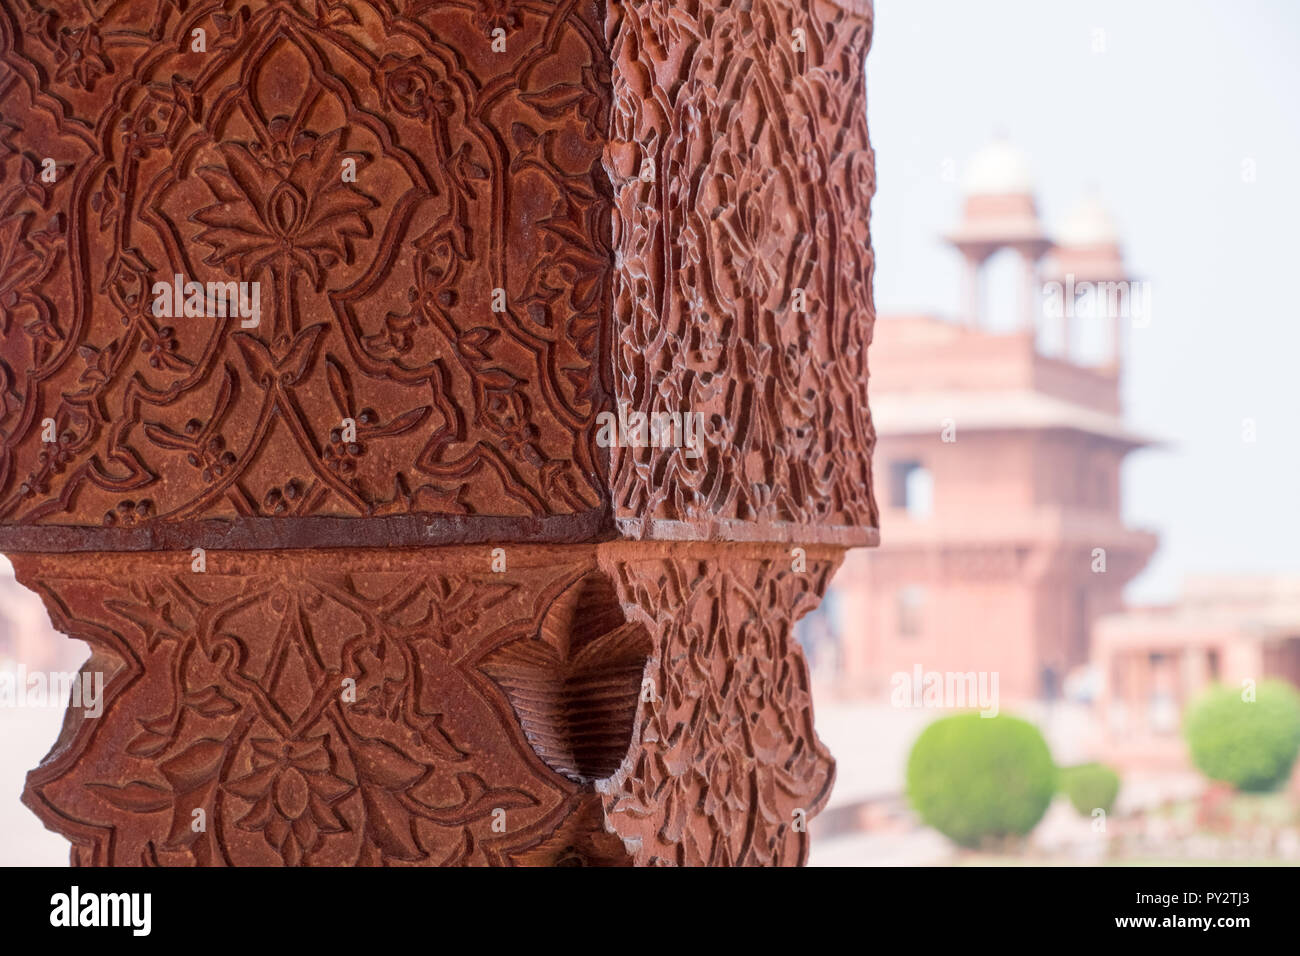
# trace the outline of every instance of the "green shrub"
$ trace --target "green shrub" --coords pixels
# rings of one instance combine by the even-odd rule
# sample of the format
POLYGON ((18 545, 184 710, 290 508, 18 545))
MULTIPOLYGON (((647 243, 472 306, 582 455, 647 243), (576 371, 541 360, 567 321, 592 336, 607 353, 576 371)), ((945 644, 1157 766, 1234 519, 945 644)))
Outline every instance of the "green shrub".
POLYGON ((923 821, 963 847, 993 846, 1009 837, 1027 835, 1043 816, 1056 790, 1056 769, 1043 737, 1033 725, 1016 718, 1000 715, 988 719, 972 713, 943 718, 926 727, 913 746, 907 768, 908 798, 923 821))
POLYGON ((1257 685, 1253 702, 1243 700, 1242 691, 1232 687, 1216 687, 1208 691, 1189 708, 1184 721, 1184 732, 1194 764, 1210 779, 1226 782, 1245 792, 1264 792, 1278 788, 1287 780, 1300 749, 1300 696, 1293 687, 1283 681, 1264 681, 1257 685))
POLYGON ((1117 797, 1120 786, 1120 779, 1116 772, 1109 767, 1098 763, 1090 763, 1062 769, 1060 775, 1061 788, 1079 814, 1090 818, 1094 810, 1099 808, 1109 814, 1117 797))

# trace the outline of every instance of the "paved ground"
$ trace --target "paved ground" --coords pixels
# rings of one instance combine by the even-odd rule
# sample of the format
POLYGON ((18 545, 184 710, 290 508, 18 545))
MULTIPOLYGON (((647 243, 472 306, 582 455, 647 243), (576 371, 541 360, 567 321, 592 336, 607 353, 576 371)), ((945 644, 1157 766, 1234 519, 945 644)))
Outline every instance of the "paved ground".
POLYGON ((937 832, 927 830, 905 833, 859 833, 827 840, 813 839, 809 862, 810 866, 850 867, 869 866, 911 866, 942 865, 950 863, 953 855, 951 844, 937 832))

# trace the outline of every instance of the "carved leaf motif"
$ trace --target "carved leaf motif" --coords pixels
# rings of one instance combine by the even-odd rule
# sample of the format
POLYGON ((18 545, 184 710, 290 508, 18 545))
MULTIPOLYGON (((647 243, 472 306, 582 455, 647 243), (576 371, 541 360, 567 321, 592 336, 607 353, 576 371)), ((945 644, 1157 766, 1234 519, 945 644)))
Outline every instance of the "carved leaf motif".
POLYGON ((365 782, 390 791, 399 792, 408 789, 423 777, 428 768, 403 755, 386 741, 378 739, 356 741, 353 746, 353 755, 359 775, 365 782))
POLYGON ((376 845, 384 859, 412 862, 423 859, 427 855, 416 842, 414 832, 414 815, 390 792, 380 787, 362 785, 361 791, 366 813, 366 837, 376 845))
POLYGON ((216 778, 226 747, 220 740, 205 738, 195 742, 180 754, 161 763, 160 769, 176 793, 185 794, 207 785, 216 778))
POLYGON ((317 23, 323 27, 339 27, 358 24, 357 16, 348 5, 340 0, 316 0, 316 11, 317 23))
POLYGON ((424 858, 427 854, 415 841, 415 815, 400 797, 426 775, 430 768, 407 757, 383 739, 353 740, 352 752, 359 779, 359 786, 365 807, 367 834, 376 842, 385 858, 410 862, 424 858))
POLYGON ((236 333, 233 337, 237 343, 253 378, 264 388, 269 388, 275 383, 290 387, 301 381, 313 359, 318 341, 327 327, 323 322, 306 328, 295 337, 287 353, 279 361, 275 360, 266 344, 253 335, 244 332, 236 333))
POLYGON ((145 728, 133 738, 126 748, 128 754, 139 757, 155 757, 164 752, 172 742, 172 738, 169 733, 153 731, 145 728))
POLYGON ((507 810, 537 805, 536 798, 522 790, 515 788, 490 788, 479 775, 469 772, 461 772, 456 774, 456 781, 463 799, 457 804, 448 807, 435 809, 431 817, 445 823, 466 823, 489 816, 498 808, 507 810))
POLYGON ((366 428, 366 438, 383 438, 401 435, 416 427, 428 417, 432 410, 428 405, 401 414, 385 425, 366 428))
POLYGON ((157 596, 139 585, 131 588, 136 601, 130 601, 115 597, 105 600, 105 606, 119 614, 136 625, 144 635, 147 649, 151 651, 163 640, 177 640, 184 629, 184 625, 173 620, 171 601, 157 596))
POLYGON ((595 573, 580 580, 557 599, 548 612, 537 637, 513 642, 492 653, 481 665, 506 694, 520 720, 525 736, 540 758, 554 770, 577 781, 597 780, 616 772, 628 748, 645 662, 651 645, 643 627, 626 622, 607 578, 595 573))
POLYGON ((220 688, 214 684, 197 691, 187 694, 184 699, 184 704, 194 710, 203 717, 210 717, 227 716, 237 712, 240 707, 236 701, 222 692, 220 688))
POLYGON ((173 793, 158 786, 141 781, 134 781, 120 787, 101 783, 88 784, 89 788, 115 807, 133 812, 153 812, 170 808, 173 802, 173 793))

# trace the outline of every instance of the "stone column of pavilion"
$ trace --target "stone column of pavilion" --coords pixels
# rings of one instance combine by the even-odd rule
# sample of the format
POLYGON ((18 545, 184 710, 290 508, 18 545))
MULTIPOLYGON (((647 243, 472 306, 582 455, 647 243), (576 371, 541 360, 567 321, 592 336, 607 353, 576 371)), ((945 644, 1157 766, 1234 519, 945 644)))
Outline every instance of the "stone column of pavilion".
POLYGON ((42 19, 0 9, 0 545, 61 630, 94 648, 83 675, 104 675, 102 700, 72 700, 60 739, 26 784, 27 806, 71 842, 73 863, 95 865, 800 864, 808 854, 807 821, 828 799, 834 764, 814 732, 807 673, 792 622, 817 604, 846 547, 876 543, 866 356, 873 318, 868 210, 875 183, 862 77, 873 17, 867 0, 459 5, 249 1, 172 6, 113 4, 95 21, 76 3, 42 19))
POLYGON ((1023 154, 1003 138, 999 137, 980 150, 972 159, 963 184, 964 200, 961 222, 943 238, 963 256, 963 320, 970 326, 983 328, 988 321, 982 280, 984 267, 990 258, 1003 249, 1013 249, 1020 258, 1019 331, 1033 338, 1041 301, 1039 261, 1053 247, 1039 219, 1028 163, 1023 154))

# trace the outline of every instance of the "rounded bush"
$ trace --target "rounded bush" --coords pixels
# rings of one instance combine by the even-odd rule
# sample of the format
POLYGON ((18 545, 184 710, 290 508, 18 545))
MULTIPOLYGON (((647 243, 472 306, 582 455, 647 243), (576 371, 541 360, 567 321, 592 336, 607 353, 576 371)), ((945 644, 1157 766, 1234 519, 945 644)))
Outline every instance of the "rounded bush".
POLYGON ((1043 816, 1056 790, 1057 772, 1047 746, 1038 729, 1023 720, 1003 715, 987 718, 971 713, 942 718, 927 726, 912 748, 907 767, 908 799, 923 821, 963 847, 993 846, 1009 837, 1027 835, 1043 816))
POLYGON ((1089 818, 1095 809, 1100 809, 1109 814, 1117 797, 1120 786, 1120 778, 1114 770, 1100 763, 1089 763, 1060 770, 1060 786, 1078 813, 1089 818))
POLYGON ((1264 792, 1276 789, 1288 779, 1300 748, 1300 696, 1292 686, 1282 681, 1270 680, 1257 684, 1254 700, 1244 700, 1242 691, 1232 687, 1216 687, 1206 692, 1188 710, 1184 723, 1184 732, 1194 764, 1210 779, 1225 782, 1244 792, 1264 792))

